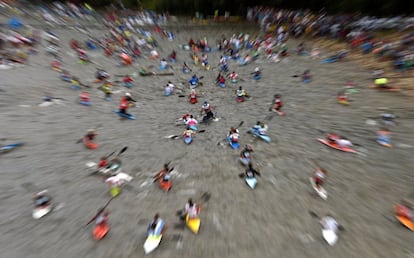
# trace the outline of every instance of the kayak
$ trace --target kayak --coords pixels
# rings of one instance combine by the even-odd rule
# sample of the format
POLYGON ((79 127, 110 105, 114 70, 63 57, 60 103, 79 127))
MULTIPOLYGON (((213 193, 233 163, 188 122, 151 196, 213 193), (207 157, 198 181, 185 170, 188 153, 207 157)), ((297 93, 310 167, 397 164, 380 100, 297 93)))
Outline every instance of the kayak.
POLYGON ((198 131, 198 129, 196 125, 191 125, 189 126, 190 130, 197 131, 198 131))
POLYGON ((320 185, 320 189, 317 188, 314 178, 310 177, 310 181, 313 188, 317 193, 323 200, 326 200, 328 197, 327 191, 321 186, 320 185))
POLYGON ((332 148, 345 152, 353 153, 357 153, 357 151, 351 148, 345 147, 341 147, 337 144, 335 143, 331 143, 327 140, 325 139, 317 138, 318 141, 332 148))
POLYGON ((221 88, 225 88, 225 83, 217 83, 217 85, 221 87, 221 88))
POLYGON ((162 239, 162 232, 164 225, 164 221, 161 220, 158 224, 154 231, 149 231, 145 242, 143 247, 144 249, 145 254, 148 254, 155 250, 159 245, 162 239))
POLYGON ((187 227, 195 234, 198 234, 200 228, 200 224, 201 222, 199 217, 193 218, 190 219, 188 214, 187 214, 185 219, 187 227))
POLYGON ((305 83, 309 83, 313 80, 311 79, 304 79, 303 82, 305 83))
POLYGON ((257 80, 261 79, 261 76, 260 75, 256 75, 252 78, 255 80, 257 80))
POLYGON ((35 219, 39 219, 43 217, 52 211, 53 207, 52 204, 48 204, 40 207, 36 207, 33 211, 32 213, 32 217, 35 219))
POLYGON ((400 223, 412 231, 414 231, 414 222, 412 221, 408 218, 404 216, 401 216, 397 215, 396 218, 400 223))
POLYGON ((91 149, 97 149, 98 145, 98 144, 93 142, 89 140, 85 137, 83 138, 83 142, 86 148, 91 149))
POLYGON ((0 153, 4 153, 12 150, 16 148, 24 145, 24 143, 20 142, 21 143, 16 143, 12 144, 4 145, 0 147, 0 153))
POLYGON ((119 112, 121 111, 117 110, 112 111, 117 114, 121 117, 126 118, 131 120, 135 120, 137 118, 133 115, 131 114, 124 114, 119 112))
POLYGON ((185 143, 187 144, 191 144, 192 140, 192 139, 191 135, 190 137, 185 137, 183 138, 185 143))
POLYGON ((245 180, 246 184, 252 189, 254 189, 257 183, 257 181, 256 177, 246 177, 245 180))
POLYGON ((93 231, 93 236, 95 240, 100 240, 104 237, 105 237, 107 233, 108 233, 110 229, 108 225, 107 224, 103 225, 99 224, 100 225, 96 225, 93 231))
POLYGON ((392 144, 391 144, 387 141, 381 139, 377 139, 376 142, 383 146, 391 148, 392 146, 392 144))
POLYGON ((234 149, 239 149, 240 145, 238 142, 236 142, 230 141, 232 140, 228 137, 227 139, 229 143, 230 146, 234 149))
POLYGON ((231 82, 233 83, 237 83, 239 81, 236 79, 232 79, 231 82))
POLYGON ((252 128, 250 129, 250 133, 251 133, 255 136, 260 138, 266 142, 269 143, 271 142, 271 138, 267 135, 263 135, 259 134, 259 133, 256 129, 252 128))
POLYGON ((239 158, 239 159, 242 164, 247 166, 250 162, 252 160, 249 158, 239 158))
POLYGON ((338 236, 336 232, 332 230, 323 229, 322 232, 323 237, 327 243, 331 246, 333 246, 337 241, 338 240, 338 236))
POLYGON ((160 177, 159 182, 160 188, 165 191, 167 191, 171 190, 172 186, 172 182, 171 180, 165 181, 161 178, 160 177))
POLYGON ((345 105, 349 105, 350 104, 348 100, 337 100, 339 104, 345 105))
POLYGON ((246 99, 242 96, 243 97, 236 97, 236 102, 241 103, 239 102, 244 102, 245 100, 246 99))
POLYGON ((376 89, 380 91, 392 91, 390 92, 400 91, 400 88, 399 88, 395 86, 391 86, 383 87, 377 86, 373 84, 369 85, 368 87, 372 89, 376 89))
POLYGON ((412 231, 414 231, 414 222, 409 218, 408 218, 410 210, 406 206, 398 204, 399 205, 395 205, 394 210, 395 210, 396 218, 400 223, 412 231))
POLYGON ((80 100, 79 102, 81 105, 90 106, 90 101, 86 101, 80 100))

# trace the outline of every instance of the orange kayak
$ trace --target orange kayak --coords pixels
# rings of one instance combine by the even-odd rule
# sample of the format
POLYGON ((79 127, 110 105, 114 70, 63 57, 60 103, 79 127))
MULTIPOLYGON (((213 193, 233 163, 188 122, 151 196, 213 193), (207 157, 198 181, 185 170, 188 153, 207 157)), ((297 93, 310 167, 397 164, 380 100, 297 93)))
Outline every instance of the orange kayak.
POLYGON ((398 216, 397 214, 396 218, 400 223, 412 231, 414 231, 414 222, 412 221, 408 218, 403 216, 398 216))
POLYGON ((100 225, 96 225, 93 231, 93 236, 95 240, 100 240, 104 237, 105 237, 109 230, 110 229, 108 225, 106 223, 105 225, 99 224, 100 225))
POLYGON ((159 181, 160 188, 165 191, 169 191, 172 187, 172 184, 171 180, 167 181, 163 181, 161 177, 161 179, 159 181))
POLYGON ((86 148, 91 149, 97 149, 98 145, 98 144, 91 141, 87 139, 86 138, 85 136, 83 139, 83 142, 86 148))
POLYGON ((342 151, 352 153, 357 153, 357 151, 351 148, 346 147, 342 147, 335 143, 332 143, 325 139, 317 138, 318 141, 332 148, 342 151))
POLYGON ((408 218, 409 214, 409 208, 408 208, 403 205, 398 204, 397 206, 396 204, 394 208, 396 216, 395 214, 395 216, 398 221, 403 225, 412 231, 414 231, 414 222, 410 219, 408 218))

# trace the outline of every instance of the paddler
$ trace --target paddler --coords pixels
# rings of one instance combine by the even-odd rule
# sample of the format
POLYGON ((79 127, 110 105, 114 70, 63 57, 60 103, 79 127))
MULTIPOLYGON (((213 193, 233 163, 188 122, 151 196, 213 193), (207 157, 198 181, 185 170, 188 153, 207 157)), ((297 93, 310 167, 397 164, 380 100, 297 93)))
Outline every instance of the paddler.
POLYGON ((88 105, 90 104, 90 96, 88 92, 82 92, 79 97, 80 101, 81 104, 88 105))
POLYGON ((121 114, 125 114, 128 115, 127 110, 131 105, 135 105, 131 102, 136 102, 132 97, 130 93, 127 92, 121 99, 119 107, 119 111, 121 114))
POLYGON ((186 138, 193 137, 195 134, 196 133, 192 130, 191 130, 189 126, 187 126, 183 133, 183 137, 186 138))
POLYGON ((347 103, 349 101, 345 91, 343 90, 342 90, 338 92, 337 95, 337 101, 341 103, 347 103))
POLYGON ((198 97, 196 93, 195 89, 192 89, 189 95, 188 100, 191 104, 193 104, 197 103, 197 97, 198 97))
POLYGON ((112 86, 113 86, 111 82, 110 81, 105 79, 105 81, 103 85, 102 86, 102 90, 105 94, 105 100, 110 101, 112 100, 112 86))
POLYGON ((98 165, 98 170, 100 170, 106 168, 108 164, 107 158, 104 156, 102 157, 101 157, 99 162, 98 165))
POLYGON ((245 172, 244 176, 247 178, 254 178, 256 175, 261 176, 261 173, 255 169, 253 167, 251 161, 248 165, 248 167, 245 172))
POLYGON ((35 194, 33 198, 35 208, 40 207, 46 206, 50 204, 52 199, 47 193, 47 190, 43 190, 35 194))
POLYGON ((224 75, 223 76, 220 72, 216 79, 216 82, 219 86, 224 87, 225 85, 225 80, 226 82, 224 75))
POLYGON ((257 121, 256 125, 253 126, 253 129, 257 131, 260 135, 267 135, 268 126, 262 122, 261 121, 257 121))
POLYGON ((272 105, 270 109, 270 111, 277 112, 275 113, 280 113, 282 112, 281 109, 283 107, 283 103, 281 99, 281 95, 280 94, 276 94, 275 93, 274 98, 272 102, 272 105))
POLYGON ((165 182, 168 182, 170 179, 171 178, 170 173, 174 168, 175 167, 171 168, 169 167, 169 163, 165 163, 163 167, 157 174, 153 176, 154 180, 154 182, 159 180, 162 179, 164 183, 165 182))
POLYGON ((385 125, 390 126, 395 126, 395 122, 392 120, 397 117, 396 116, 392 114, 388 113, 385 113, 381 115, 382 119, 382 121, 385 125))
POLYGON ((189 82, 191 88, 195 88, 197 87, 199 83, 199 79, 196 75, 195 73, 190 79, 189 82))
POLYGON ((184 61, 184 63, 182 69, 183 73, 185 73, 186 74, 191 72, 192 71, 184 61))
POLYGON ((201 58, 202 66, 206 69, 204 70, 209 70, 210 68, 208 61, 208 58, 207 54, 203 53, 201 58))
POLYGON ((386 128, 383 128, 377 131, 377 141, 384 144, 391 146, 391 132, 390 130, 386 128))
POLYGON ((186 125, 192 127, 196 126, 198 123, 198 121, 192 116, 194 115, 190 115, 189 119, 185 122, 186 125))
POLYGON ((164 70, 167 69, 168 65, 168 64, 165 58, 162 58, 160 62, 160 66, 159 68, 160 70, 164 70))
POLYGON ((229 132, 228 132, 227 136, 230 141, 234 143, 239 141, 240 133, 239 135, 239 130, 233 127, 231 127, 229 132))
POLYGON ((185 205, 185 215, 189 214, 188 215, 190 219, 198 217, 200 212, 200 208, 197 204, 196 205, 190 197, 185 205))
POLYGON ((133 86, 133 82, 134 82, 133 78, 129 75, 125 75, 123 79, 124 86, 128 88, 134 87, 133 86))
POLYGON ((230 79, 232 83, 237 83, 238 81, 238 75, 234 70, 229 76, 230 79))
POLYGON ((109 78, 109 74, 104 70, 99 68, 97 68, 97 72, 96 70, 95 76, 98 81, 103 81, 101 80, 107 79, 109 78))
POLYGON ((328 134, 326 137, 331 144, 334 143, 338 145, 339 147, 343 148, 347 148, 353 146, 353 145, 347 138, 338 136, 339 135, 333 134, 328 134))
POLYGON ((320 224, 324 230, 330 230, 337 234, 339 228, 339 224, 337 222, 330 213, 327 213, 322 219, 321 217, 320 224))
POLYGON ((202 120, 205 122, 215 118, 215 116, 212 109, 211 105, 209 104, 207 100, 205 100, 200 112, 200 116, 204 113, 206 114, 203 118, 202 120))
POLYGON ((164 234, 166 227, 163 220, 160 217, 158 213, 156 213, 153 219, 150 223, 148 227, 147 232, 148 235, 153 234, 155 234, 155 230, 156 230, 158 225, 161 225, 162 227, 161 231, 160 229, 160 234, 164 234))
POLYGON ((242 87, 243 86, 239 86, 239 89, 235 90, 235 93, 237 97, 238 98, 242 99, 244 102, 244 98, 247 97, 247 93, 246 92, 242 87))
POLYGON ((261 78, 261 72, 259 67, 256 67, 254 71, 255 72, 250 73, 253 74, 253 79, 258 80, 261 78))
POLYGON ((310 70, 308 69, 304 71, 302 75, 302 78, 303 82, 310 82, 312 78, 312 75, 310 74, 310 70))
POLYGON ((406 217, 412 221, 414 221, 414 202, 410 199, 402 199, 400 203, 401 204, 396 206, 403 206, 402 208, 400 207, 397 211, 396 209, 397 216, 401 216, 406 217))
POLYGON ((170 55, 169 54, 170 60, 172 63, 176 63, 177 59, 177 55, 175 50, 174 49, 170 55))
POLYGON ((247 144, 243 150, 242 151, 241 150, 240 157, 243 163, 244 164, 246 165, 251 162, 252 158, 252 154, 250 153, 254 152, 254 151, 251 145, 247 144))
POLYGON ((101 208, 97 213, 93 219, 91 220, 95 220, 95 224, 98 226, 107 226, 109 218, 109 213, 105 208, 101 208))
POLYGON ((89 141, 93 141, 97 135, 97 133, 95 129, 89 129, 88 128, 87 133, 84 137, 89 141))
POLYGON ((325 169, 321 168, 316 168, 313 173, 313 179, 318 190, 322 187, 323 187, 323 185, 326 181, 328 176, 328 172, 325 169))

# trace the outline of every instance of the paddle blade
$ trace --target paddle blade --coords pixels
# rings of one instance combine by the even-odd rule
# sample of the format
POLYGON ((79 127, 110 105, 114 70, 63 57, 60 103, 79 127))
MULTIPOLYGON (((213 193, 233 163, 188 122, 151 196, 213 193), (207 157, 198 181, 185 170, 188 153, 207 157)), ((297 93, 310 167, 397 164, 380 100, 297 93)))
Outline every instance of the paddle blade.
POLYGON ((244 175, 244 173, 241 173, 238 175, 240 178, 244 178, 245 173, 244 175))
POLYGON ((201 201, 205 202, 209 201, 211 197, 211 193, 207 192, 203 193, 203 194, 200 199, 201 199, 201 201))
POLYGON ((104 158, 107 159, 113 155, 114 153, 115 155, 115 151, 111 153, 104 158))
POLYGON ((197 132, 202 133, 203 133, 207 130, 202 129, 204 130, 200 130, 197 132))
POLYGON ((241 121, 239 125, 238 124, 237 128, 241 127, 244 123, 244 121, 241 121))
POLYGON ((125 152, 128 148, 128 146, 126 146, 122 149, 121 150, 118 155, 120 155, 125 152))
POLYGON ((316 218, 320 218, 319 217, 314 211, 310 211, 309 209, 309 213, 312 217, 316 218))

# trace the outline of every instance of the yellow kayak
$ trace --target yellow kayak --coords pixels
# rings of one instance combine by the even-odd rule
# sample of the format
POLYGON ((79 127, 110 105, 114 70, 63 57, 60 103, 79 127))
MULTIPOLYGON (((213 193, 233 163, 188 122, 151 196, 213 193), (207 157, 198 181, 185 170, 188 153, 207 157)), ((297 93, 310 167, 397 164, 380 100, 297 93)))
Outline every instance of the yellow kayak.
POLYGON ((198 234, 200 227, 200 219, 199 217, 193 218, 190 219, 188 213, 186 216, 186 224, 187 226, 193 233, 198 234))
POLYGON ((349 105, 350 104, 348 100, 338 100, 338 103, 344 105, 349 105))

